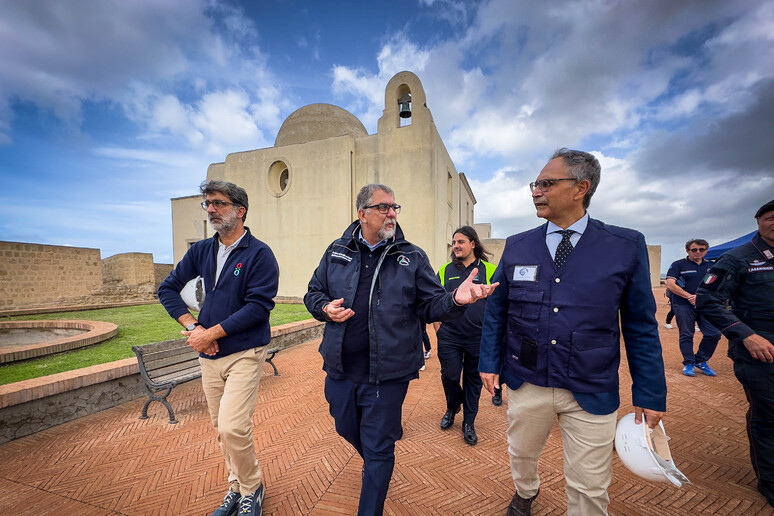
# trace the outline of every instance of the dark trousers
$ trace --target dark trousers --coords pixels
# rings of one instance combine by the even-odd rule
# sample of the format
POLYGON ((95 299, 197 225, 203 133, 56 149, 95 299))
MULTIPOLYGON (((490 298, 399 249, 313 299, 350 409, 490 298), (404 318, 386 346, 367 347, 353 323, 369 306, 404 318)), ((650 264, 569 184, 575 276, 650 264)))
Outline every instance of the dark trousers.
POLYGON ((395 443, 402 435, 401 413, 409 382, 403 382, 379 385, 334 379, 327 375, 325 382, 325 395, 329 405, 330 412, 335 422, 336 431, 355 448, 364 461, 361 490, 358 511, 358 516, 377 516, 382 514, 394 466, 395 458, 394 451, 395 443))
POLYGON ((774 487, 774 364, 758 361, 750 357, 745 359, 734 359, 734 373, 742 385, 749 403, 749 408, 746 415, 747 431, 750 444, 750 455, 753 468, 757 477, 774 487))
POLYGON ((702 316, 697 314, 696 308, 691 305, 674 304, 673 307, 679 331, 679 346, 683 357, 683 365, 707 362, 713 355, 722 334, 702 316), (702 334, 702 339, 699 345, 698 351, 694 354, 694 344, 695 326, 697 323, 702 334))
POLYGON ((465 343, 455 342, 439 338, 437 354, 441 367, 441 378, 447 405, 446 410, 454 413, 461 404, 463 405, 464 422, 473 423, 478 412, 480 395, 482 387, 482 381, 478 371, 480 342, 477 338, 465 343), (460 378, 462 374, 462 385, 460 385, 460 378))
POLYGON ((422 339, 423 345, 425 352, 430 351, 432 349, 430 340, 426 330, 423 327, 422 335, 422 339))

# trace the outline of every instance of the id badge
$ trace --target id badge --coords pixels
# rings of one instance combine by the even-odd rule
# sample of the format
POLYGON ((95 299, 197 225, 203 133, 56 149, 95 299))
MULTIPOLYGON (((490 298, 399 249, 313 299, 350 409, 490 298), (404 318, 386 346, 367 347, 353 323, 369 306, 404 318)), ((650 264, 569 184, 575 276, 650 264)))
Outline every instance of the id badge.
POLYGON ((516 265, 514 269, 513 277, 512 282, 537 282, 538 280, 539 265, 516 265))

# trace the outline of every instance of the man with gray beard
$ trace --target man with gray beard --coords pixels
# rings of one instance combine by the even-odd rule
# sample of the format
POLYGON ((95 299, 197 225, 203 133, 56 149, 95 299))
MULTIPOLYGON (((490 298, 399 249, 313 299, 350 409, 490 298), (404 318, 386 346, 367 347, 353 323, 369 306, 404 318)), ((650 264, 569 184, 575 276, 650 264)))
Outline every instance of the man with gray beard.
POLYGON ((254 413, 263 366, 271 336, 269 318, 278 288, 279 271, 275 257, 268 246, 251 235, 249 229, 243 225, 248 208, 248 199, 245 190, 235 184, 213 179, 200 186, 210 225, 218 232, 213 237, 194 243, 158 289, 159 299, 169 314, 183 326, 188 345, 200 353, 202 384, 210 415, 229 474, 230 487, 222 503, 211 515, 216 516, 246 515, 261 516, 265 492, 262 471, 254 450, 252 417, 254 413), (203 277, 206 296, 197 320, 182 300, 180 292, 186 283, 198 276, 203 277))
POLYGON ((458 317, 464 312, 464 306, 489 295, 497 285, 473 284, 476 270, 453 292, 446 292, 439 282, 424 251, 406 241, 396 219, 401 207, 396 204, 392 189, 382 184, 370 184, 361 189, 356 200, 358 219, 345 230, 344 234, 327 248, 311 280, 304 300, 307 308, 316 319, 327 322, 320 349, 326 373, 325 394, 337 432, 353 446, 364 460, 358 515, 381 515, 394 465, 394 444, 402 436, 401 411, 410 380, 418 378, 418 371, 423 364, 421 330, 426 321, 443 321, 458 317))

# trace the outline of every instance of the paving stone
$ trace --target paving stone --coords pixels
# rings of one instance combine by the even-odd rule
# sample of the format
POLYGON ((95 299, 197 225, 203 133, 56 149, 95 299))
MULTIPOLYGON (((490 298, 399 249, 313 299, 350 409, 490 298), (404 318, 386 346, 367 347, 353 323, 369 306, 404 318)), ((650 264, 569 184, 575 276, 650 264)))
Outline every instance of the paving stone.
MULTIPOLYGON (((199 380, 178 386, 170 396, 180 423, 169 426, 166 410, 158 403, 151 405, 149 420, 138 420, 143 398, 0 445, 0 514, 169 515, 207 514, 219 504, 227 487, 225 468, 208 415, 199 380)), ((682 375, 677 330, 662 329, 667 308, 662 288, 655 290, 669 392, 666 427, 675 464, 694 482, 679 489, 669 484, 643 481, 628 471, 614 455, 610 513, 616 515, 770 515, 774 513, 755 489, 744 423, 747 405, 726 354, 727 342, 723 338, 711 363, 719 376, 687 378, 682 375)), ((254 437, 267 484, 264 515, 354 515, 357 509, 362 460, 335 432, 323 393, 324 372, 315 340, 278 353, 275 360, 282 375, 274 378, 268 365, 260 386, 254 437)), ((396 444, 396 466, 385 509, 386 515, 502 515, 513 493, 505 441, 506 405, 495 407, 484 392, 476 425, 480 443, 472 447, 463 442, 459 422, 448 432, 438 428, 444 405, 436 349, 419 379, 411 383, 403 412, 404 438, 396 444)), ((561 438, 556 424, 540 460, 541 493, 532 508, 535 516, 566 514, 561 438)), ((621 362, 621 416, 631 411, 630 379, 625 359, 621 362)))

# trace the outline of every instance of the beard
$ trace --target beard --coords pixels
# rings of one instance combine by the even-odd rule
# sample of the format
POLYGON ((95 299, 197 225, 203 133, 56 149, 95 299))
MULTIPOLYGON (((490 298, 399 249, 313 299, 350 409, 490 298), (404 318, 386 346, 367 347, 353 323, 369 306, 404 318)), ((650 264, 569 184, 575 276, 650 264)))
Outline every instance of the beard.
POLYGON ((378 237, 382 240, 390 239, 395 235, 397 224, 396 218, 386 218, 381 227, 378 233, 378 237), (392 228, 386 228, 387 224, 392 223, 392 228))
POLYGON ((228 213, 226 214, 219 214, 215 216, 209 216, 208 218, 211 225, 218 233, 228 233, 232 231, 236 228, 238 218, 236 213, 228 213))

